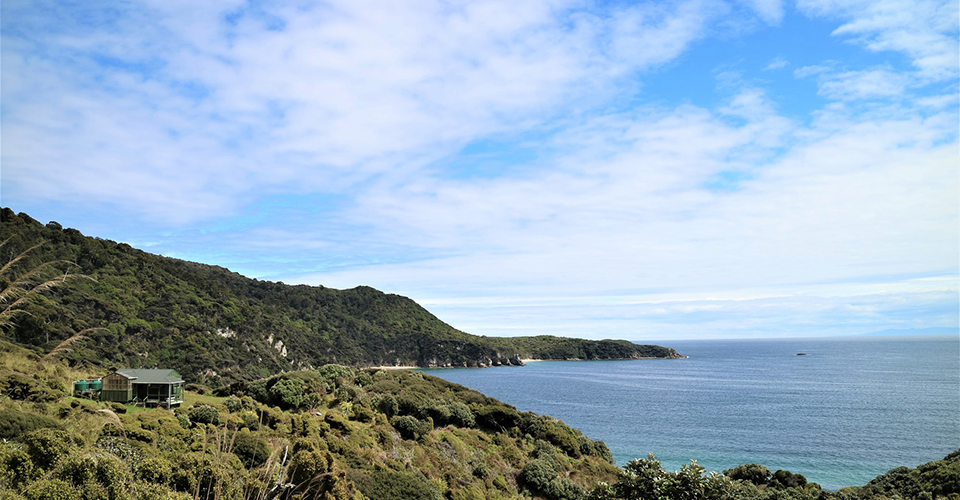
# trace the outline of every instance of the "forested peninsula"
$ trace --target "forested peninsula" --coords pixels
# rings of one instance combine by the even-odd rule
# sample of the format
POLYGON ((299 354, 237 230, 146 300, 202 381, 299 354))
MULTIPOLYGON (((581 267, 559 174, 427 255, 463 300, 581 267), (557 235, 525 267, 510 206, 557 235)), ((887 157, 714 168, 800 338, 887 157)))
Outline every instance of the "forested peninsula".
POLYGON ((475 336, 452 328, 412 300, 364 286, 345 290, 249 279, 224 268, 150 254, 123 243, 85 236, 75 229, 63 228, 56 222, 41 223, 22 213, 2 208, 0 234, 2 264, 22 257, 0 282, 4 289, 19 275, 46 266, 45 273, 75 275, 58 292, 22 305, 23 315, 5 335, 16 344, 47 353, 68 340, 70 347, 62 354, 68 362, 120 367, 174 366, 189 381, 215 386, 242 380, 252 380, 291 370, 309 369, 331 363, 353 366, 479 367, 522 364, 522 359, 568 360, 601 359, 679 358, 674 349, 619 340, 587 340, 546 336, 505 338, 475 336))

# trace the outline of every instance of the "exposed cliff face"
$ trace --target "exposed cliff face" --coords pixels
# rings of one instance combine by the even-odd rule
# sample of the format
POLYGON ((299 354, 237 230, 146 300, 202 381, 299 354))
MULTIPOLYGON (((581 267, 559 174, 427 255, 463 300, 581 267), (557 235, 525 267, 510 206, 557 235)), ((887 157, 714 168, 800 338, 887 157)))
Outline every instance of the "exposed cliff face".
POLYGON ((494 353, 494 355, 468 359, 456 363, 448 360, 442 360, 435 358, 426 359, 419 362, 418 366, 425 368, 481 368, 503 366, 525 366, 519 354, 515 354, 508 356, 502 355, 499 353, 494 353))

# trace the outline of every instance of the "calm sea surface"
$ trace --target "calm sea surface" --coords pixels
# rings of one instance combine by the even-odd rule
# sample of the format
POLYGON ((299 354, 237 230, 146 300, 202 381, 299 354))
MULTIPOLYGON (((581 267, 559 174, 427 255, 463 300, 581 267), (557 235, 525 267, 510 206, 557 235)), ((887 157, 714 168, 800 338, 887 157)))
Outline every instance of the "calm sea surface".
POLYGON ((675 348, 690 359, 659 360, 562 362, 533 362, 524 367, 423 370, 431 374, 480 391, 524 410, 557 417, 594 439, 605 440, 620 465, 653 452, 669 471, 694 458, 709 470, 721 470, 743 463, 758 462, 773 470, 784 469, 800 473, 828 488, 862 484, 898 465, 914 466, 940 458, 960 447, 960 339, 953 337, 872 338, 830 339, 672 341, 659 343, 675 348))

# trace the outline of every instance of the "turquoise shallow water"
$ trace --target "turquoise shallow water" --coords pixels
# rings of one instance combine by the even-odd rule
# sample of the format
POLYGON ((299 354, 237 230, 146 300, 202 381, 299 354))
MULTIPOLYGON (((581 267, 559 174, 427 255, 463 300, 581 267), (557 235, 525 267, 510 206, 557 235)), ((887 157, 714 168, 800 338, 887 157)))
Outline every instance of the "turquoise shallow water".
POLYGON ((940 458, 960 447, 960 339, 952 337, 896 338, 876 337, 849 339, 728 340, 659 342, 688 355, 689 359, 573 362, 536 362, 524 367, 423 370, 433 375, 473 388, 524 410, 556 416, 593 438, 606 441, 619 465, 652 452, 671 471, 693 458, 709 470, 721 470, 742 463, 755 462, 804 474, 809 479, 832 489, 849 485, 860 485, 898 465, 913 466, 940 458))

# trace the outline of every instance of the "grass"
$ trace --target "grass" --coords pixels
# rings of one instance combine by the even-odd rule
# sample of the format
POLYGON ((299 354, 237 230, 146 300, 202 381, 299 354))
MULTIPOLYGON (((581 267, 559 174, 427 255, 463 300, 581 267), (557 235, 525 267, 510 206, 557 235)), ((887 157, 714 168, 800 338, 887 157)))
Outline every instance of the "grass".
POLYGON ((181 406, 188 407, 197 404, 203 404, 216 405, 221 404, 227 397, 219 397, 211 395, 203 395, 190 391, 184 391, 184 401, 181 406))

